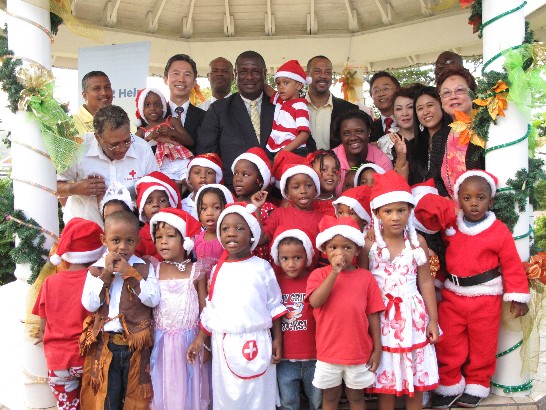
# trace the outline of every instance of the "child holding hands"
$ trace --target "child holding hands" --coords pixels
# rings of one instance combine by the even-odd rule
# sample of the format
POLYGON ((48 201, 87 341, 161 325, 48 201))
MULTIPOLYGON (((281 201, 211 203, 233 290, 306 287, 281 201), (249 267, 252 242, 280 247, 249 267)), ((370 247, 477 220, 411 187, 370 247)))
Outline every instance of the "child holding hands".
POLYGON ((126 211, 118 211, 108 216, 105 221, 105 229, 101 239, 109 251, 89 268, 86 279, 81 300, 83 305, 91 314, 84 323, 84 330, 80 340, 80 353, 86 356, 82 383, 81 404, 83 409, 118 409, 123 407, 141 410, 148 409, 152 395, 152 388, 149 370, 149 363, 152 344, 152 308, 159 304, 160 292, 153 266, 134 255, 135 249, 140 240, 138 220, 134 214, 126 211))
POLYGON ((282 296, 271 265, 266 261, 256 256, 252 256, 252 252, 257 245, 261 232, 260 225, 252 213, 256 211, 256 207, 242 203, 232 203, 221 213, 218 222, 218 236, 225 251, 213 271, 207 303, 201 314, 201 328, 198 335, 187 350, 187 358, 190 363, 194 362, 204 347, 205 340, 211 335, 211 347, 213 355, 212 367, 213 403, 215 409, 264 409, 273 410, 279 405, 275 364, 281 360, 282 350, 281 317, 286 314, 286 309, 282 303, 282 296))
POLYGON ((384 174, 375 174, 375 183, 371 191, 370 207, 373 211, 375 242, 366 239, 364 251, 369 258, 369 267, 382 292, 387 308, 381 316, 382 357, 375 381, 368 391, 379 394, 379 405, 381 409, 394 409, 395 396, 406 396, 406 408, 413 410, 422 408, 422 392, 434 389, 438 383, 438 372, 433 344, 437 343, 439 336, 438 319, 433 279, 430 273, 428 258, 428 250, 424 238, 417 234, 413 226, 411 217, 414 199, 409 186, 404 178, 391 169, 384 174))
POLYGON ((316 239, 316 247, 325 253, 331 265, 314 270, 308 279, 305 300, 310 302, 313 308, 317 326, 316 338, 317 362, 313 385, 323 390, 323 410, 337 409, 342 390, 342 380, 346 386, 346 393, 351 409, 365 409, 363 388, 368 387, 375 379, 374 373, 378 368, 381 358, 381 339, 379 323, 379 315, 385 308, 378 286, 370 272, 354 266, 353 262, 364 243, 363 235, 352 218, 337 219, 326 215, 319 224, 320 232, 316 239))

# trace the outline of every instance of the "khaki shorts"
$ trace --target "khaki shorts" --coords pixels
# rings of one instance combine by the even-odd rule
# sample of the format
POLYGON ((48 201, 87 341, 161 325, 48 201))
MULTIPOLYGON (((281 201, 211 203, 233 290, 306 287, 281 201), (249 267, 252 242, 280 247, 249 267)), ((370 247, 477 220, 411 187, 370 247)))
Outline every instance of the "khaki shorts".
POLYGON ((369 366, 365 364, 355 365, 340 365, 327 363, 317 360, 314 376, 312 384, 319 389, 326 389, 340 386, 343 380, 348 388, 355 389, 362 389, 371 385, 375 380, 375 374, 369 370, 369 366))

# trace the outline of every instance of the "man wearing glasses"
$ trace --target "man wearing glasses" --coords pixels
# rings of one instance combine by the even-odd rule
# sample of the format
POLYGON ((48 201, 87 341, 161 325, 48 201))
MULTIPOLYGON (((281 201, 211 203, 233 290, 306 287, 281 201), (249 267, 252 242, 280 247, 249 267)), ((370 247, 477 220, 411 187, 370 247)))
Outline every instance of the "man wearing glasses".
POLYGON ((316 143, 317 149, 331 149, 339 145, 340 141, 332 141, 331 136, 331 127, 336 117, 340 114, 344 112, 358 109, 358 106, 342 99, 332 95, 330 91, 333 75, 333 69, 331 61, 325 56, 319 55, 310 59, 307 64, 307 74, 312 80, 305 98, 308 102, 311 134, 316 143))
POLYGON ((65 223, 74 217, 79 217, 91 220, 103 226, 100 210, 98 206, 108 186, 115 181, 123 184, 131 193, 134 199, 134 185, 142 177, 153 171, 160 170, 150 147, 143 139, 134 137, 130 132, 130 123, 126 112, 120 106, 110 105, 96 110, 93 123, 95 132, 85 134, 85 151, 78 163, 74 164, 65 172, 57 176, 57 190, 59 197, 68 197, 63 212, 63 219, 65 223))
POLYGON ((385 71, 379 71, 374 74, 370 80, 370 93, 376 108, 380 111, 381 117, 373 121, 371 131, 370 142, 375 142, 384 135, 388 134, 396 125, 393 113, 394 95, 400 87, 399 81, 392 75, 385 71))

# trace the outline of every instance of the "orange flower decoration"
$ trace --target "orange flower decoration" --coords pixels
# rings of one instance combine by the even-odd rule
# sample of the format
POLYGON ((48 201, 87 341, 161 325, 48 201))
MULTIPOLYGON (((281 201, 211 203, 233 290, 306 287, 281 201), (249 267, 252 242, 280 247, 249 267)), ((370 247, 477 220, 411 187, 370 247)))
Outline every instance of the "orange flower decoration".
POLYGON ((471 5, 474 1, 475 0, 459 0, 460 6, 463 8, 465 8, 471 5))
POLYGON ((539 252, 538 254, 531 257, 529 262, 523 262, 524 270, 525 268, 528 280, 537 279, 541 282, 546 285, 546 252, 539 252))
POLYGON ((472 118, 465 113, 460 111, 455 110, 454 112, 456 120, 449 125, 454 131, 459 133, 459 143, 462 145, 467 145, 470 143, 485 148, 485 141, 478 136, 476 132, 472 128, 472 118))
POLYGON ((495 121, 498 115, 505 117, 504 111, 507 107, 507 102, 506 97, 508 90, 507 84, 503 81, 499 80, 495 86, 490 89, 488 95, 492 95, 485 99, 478 98, 472 101, 478 105, 483 107, 487 107, 489 113, 492 119, 495 121))

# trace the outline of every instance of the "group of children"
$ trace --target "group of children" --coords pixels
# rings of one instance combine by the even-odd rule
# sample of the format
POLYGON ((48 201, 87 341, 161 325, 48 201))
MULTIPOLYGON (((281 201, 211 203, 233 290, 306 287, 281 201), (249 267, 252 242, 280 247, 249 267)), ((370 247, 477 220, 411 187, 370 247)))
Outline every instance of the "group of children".
POLYGON ((300 409, 300 388, 306 394, 310 408, 337 409, 343 387, 352 409, 365 409, 365 392, 378 394, 380 409, 394 408, 395 396, 406 396, 407 409, 421 409, 423 392, 434 390, 433 407, 475 406, 489 394, 489 383, 494 370, 501 301, 511 301, 514 316, 524 315, 530 298, 526 278, 508 229, 489 210, 496 191, 496 178, 484 171, 467 171, 455 184, 459 213, 451 200, 439 196, 429 182, 410 188, 404 178, 393 171, 385 172, 374 164, 363 164, 352 177, 355 185, 336 197, 340 166, 333 152, 320 150, 304 157, 280 150, 272 165, 263 149, 253 147, 232 163, 235 197, 222 183, 221 161, 215 153, 192 157, 187 166, 188 196, 182 200, 177 184, 162 172, 153 172, 136 183, 136 208, 124 186, 113 184, 99 205, 105 218, 104 232, 93 222, 75 218, 66 225, 52 261, 63 264, 59 272, 45 280, 33 311, 42 318, 43 338, 51 385, 60 408, 109 409, 207 409, 250 409, 300 409), (442 300, 438 307, 428 258, 434 255, 416 229, 427 234, 440 232, 446 245, 442 300), (271 199, 268 190, 274 179, 283 199, 271 199))

